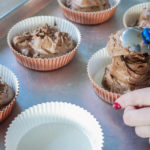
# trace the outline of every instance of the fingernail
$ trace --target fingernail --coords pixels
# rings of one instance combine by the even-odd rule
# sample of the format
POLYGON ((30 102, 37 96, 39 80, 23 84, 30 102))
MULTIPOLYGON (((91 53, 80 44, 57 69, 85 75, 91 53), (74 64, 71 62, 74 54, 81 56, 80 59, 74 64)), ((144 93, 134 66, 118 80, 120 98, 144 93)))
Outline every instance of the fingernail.
POLYGON ((139 109, 144 108, 144 106, 135 106, 135 109, 139 109))
POLYGON ((140 109, 140 107, 139 106, 135 106, 135 109, 140 109))
POLYGON ((113 105, 113 107, 116 111, 117 110, 121 109, 121 105, 119 103, 115 102, 113 105))

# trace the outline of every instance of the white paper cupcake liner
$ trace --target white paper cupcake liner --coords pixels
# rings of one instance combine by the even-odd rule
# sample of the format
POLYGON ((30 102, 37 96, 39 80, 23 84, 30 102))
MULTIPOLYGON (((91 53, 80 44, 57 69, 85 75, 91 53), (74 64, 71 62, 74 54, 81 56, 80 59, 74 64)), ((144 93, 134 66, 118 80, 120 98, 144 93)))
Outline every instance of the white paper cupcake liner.
POLYGON ((70 62, 73 58, 80 44, 81 39, 81 35, 76 26, 71 23, 63 19, 57 17, 47 16, 36 16, 38 17, 33 17, 23 20, 19 22, 11 28, 8 34, 7 39, 8 44, 13 53, 18 61, 19 62, 26 67, 32 69, 42 71, 54 70, 64 66, 70 62), (53 27, 56 21, 57 26, 60 30, 60 31, 69 33, 69 34, 75 41, 77 45, 76 46, 73 50, 63 55, 58 57, 41 59, 42 58, 33 58, 27 57, 16 51, 13 47, 11 43, 12 38, 17 35, 21 35, 24 31, 25 32, 31 31, 47 23, 53 27))
POLYGON ((99 24, 104 22, 110 19, 114 14, 116 10, 120 3, 120 0, 109 0, 110 4, 111 4, 111 8, 104 10, 96 12, 82 12, 73 10, 65 6, 64 3, 65 0, 57 0, 65 16, 66 17, 70 20, 77 23, 84 24, 88 24, 90 25, 95 24, 99 24))
MULTIPOLYGON (((96 120, 90 113, 83 109, 78 106, 67 103, 59 102, 49 102, 51 103, 46 103, 40 104, 30 108, 23 112, 19 115, 15 119, 10 126, 6 134, 5 143, 6 150, 17 150, 18 145, 22 146, 24 146, 20 144, 25 138, 27 134, 30 135, 32 130, 33 131, 37 129, 36 128, 43 126, 41 125, 48 126, 41 132, 45 133, 44 136, 48 136, 46 132, 52 131, 57 129, 53 128, 59 125, 67 125, 69 130, 72 132, 70 133, 74 132, 75 127, 77 128, 85 134, 89 139, 91 145, 91 149, 89 150, 102 150, 103 144, 103 135, 102 130, 99 124, 96 120), (52 125, 55 124, 54 126, 52 125), (47 129, 49 128, 50 130, 47 129)), ((50 140, 49 142, 53 141, 56 137, 57 139, 57 133, 53 136, 49 135, 50 140)), ((34 144, 33 145, 37 144, 33 142, 31 138, 30 144, 27 141, 26 145, 34 144)), ((39 131, 37 130, 32 136, 36 135, 39 131)), ((42 138, 41 139, 41 143, 43 143, 42 138)), ((65 139, 67 135, 65 135, 64 138, 65 139)), ((45 147, 46 145, 48 143, 45 143, 45 147)), ((34 148, 31 150, 35 150, 34 148)), ((74 150, 74 148, 70 148, 72 149, 74 150)), ((72 142, 71 140, 69 143, 72 142)), ((60 142, 61 143, 56 143, 58 144, 62 143, 60 142)), ((27 148, 28 146, 24 147, 27 148)), ((43 136, 42 134, 41 137, 43 136)))
POLYGON ((94 89, 99 97, 103 99, 105 101, 111 104, 113 104, 114 103, 116 99, 120 97, 120 94, 110 92, 104 89, 101 83, 103 78, 103 76, 105 72, 105 67, 109 64, 111 64, 112 59, 109 55, 106 48, 102 48, 104 49, 101 49, 92 56, 89 61, 88 64, 87 68, 88 76, 92 84, 94 89))
POLYGON ((7 68, 4 66, 0 64, 0 76, 4 82, 5 82, 11 87, 12 87, 15 93, 15 96, 9 104, 4 107, 0 110, 0 122, 1 122, 8 117, 12 110, 16 101, 17 97, 19 93, 19 83, 17 78, 12 71, 7 68))
POLYGON ((148 3, 144 3, 138 4, 128 9, 125 13, 123 17, 123 21, 124 27, 130 27, 135 26, 136 23, 140 15, 144 8, 150 9, 150 2, 146 2, 148 3))

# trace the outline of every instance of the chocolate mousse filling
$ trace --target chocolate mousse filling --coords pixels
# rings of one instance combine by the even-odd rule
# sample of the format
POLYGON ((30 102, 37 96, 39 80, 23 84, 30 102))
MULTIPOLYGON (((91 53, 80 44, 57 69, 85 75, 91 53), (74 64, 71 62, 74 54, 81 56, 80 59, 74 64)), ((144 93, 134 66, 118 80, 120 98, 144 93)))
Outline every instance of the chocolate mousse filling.
POLYGON ((6 82, 2 81, 1 77, 0 79, 0 109, 1 109, 6 105, 11 102, 11 101, 14 97, 15 95, 14 91, 6 82))
POLYGON ((26 32, 21 35, 20 35, 13 37, 12 42, 12 44, 15 50, 16 50, 20 53, 28 57, 35 58, 50 58, 60 56, 69 52, 70 51, 71 51, 76 47, 76 43, 71 37, 68 33, 62 32, 58 29, 56 23, 54 26, 50 26, 47 24, 46 24, 41 27, 38 28, 31 32, 26 32))
POLYGON ((105 72, 102 83, 105 89, 109 90, 109 91, 121 94, 134 90, 147 87, 150 87, 150 64, 149 55, 145 53, 146 54, 125 55, 127 56, 122 55, 120 56, 116 56, 112 58, 112 64, 108 65, 105 70, 105 72))
POLYGON ((108 0, 65 0, 65 6, 73 10, 74 10, 82 12, 94 12, 107 9, 110 8, 110 5, 108 0))
POLYGON ((139 44, 141 49, 138 52, 135 47, 132 47, 132 50, 130 46, 123 47, 123 40, 122 35, 124 31, 124 29, 121 30, 111 35, 107 44, 107 49, 109 54, 112 58, 112 63, 105 68, 105 71, 102 82, 103 87, 107 90, 114 93, 123 94, 129 91, 131 91, 142 88, 149 87, 150 87, 150 57, 149 50, 145 51, 144 52, 143 46, 144 42, 142 40, 139 44))

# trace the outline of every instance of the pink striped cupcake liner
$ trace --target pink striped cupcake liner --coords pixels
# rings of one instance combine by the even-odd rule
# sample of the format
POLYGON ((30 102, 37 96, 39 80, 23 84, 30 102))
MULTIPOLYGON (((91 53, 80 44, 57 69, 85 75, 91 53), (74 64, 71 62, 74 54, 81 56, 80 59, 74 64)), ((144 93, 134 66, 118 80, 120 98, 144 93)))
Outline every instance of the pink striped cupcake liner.
POLYGON ((0 65, 0 76, 2 79, 4 81, 10 86, 14 89, 15 93, 15 96, 11 102, 7 105, 1 109, 0 110, 0 122, 1 122, 7 118, 11 113, 14 106, 19 93, 19 83, 17 78, 12 71, 11 71, 7 68, 2 65, 0 65))
POLYGON ((23 20, 19 22, 11 28, 8 34, 7 39, 8 44, 11 50, 19 63, 20 63, 26 67, 34 70, 43 71, 48 71, 57 69, 62 67, 68 64, 74 57, 80 44, 81 39, 81 35, 78 29, 71 23, 63 19, 55 17, 47 16, 36 16, 38 17, 33 17, 23 20), (77 44, 75 48, 71 51, 61 56, 56 57, 52 58, 43 58, 45 59, 39 58, 33 58, 27 57, 17 52, 18 51, 14 49, 11 43, 12 38, 17 35, 21 35, 24 32, 31 31, 36 28, 43 25, 43 24, 47 23, 50 25, 54 25, 55 21, 56 22, 58 27, 61 31, 69 33, 71 37, 75 40, 77 44))
POLYGON ((104 48, 100 50, 95 53, 90 59, 88 63, 87 69, 88 75, 89 78, 96 93, 101 99, 110 104, 113 104, 117 98, 118 99, 120 96, 121 95, 117 93, 113 93, 104 89, 101 83, 102 81, 105 70, 105 67, 109 64, 111 63, 111 58, 108 53, 106 48, 104 48))
POLYGON ((72 10, 64 5, 64 0, 57 0, 63 12, 65 17, 74 22, 81 24, 86 24, 90 25, 95 24, 99 24, 104 22, 110 19, 114 14, 120 2, 120 0, 110 0, 110 2, 112 6, 112 7, 106 10, 95 12, 81 12, 73 10, 72 10))

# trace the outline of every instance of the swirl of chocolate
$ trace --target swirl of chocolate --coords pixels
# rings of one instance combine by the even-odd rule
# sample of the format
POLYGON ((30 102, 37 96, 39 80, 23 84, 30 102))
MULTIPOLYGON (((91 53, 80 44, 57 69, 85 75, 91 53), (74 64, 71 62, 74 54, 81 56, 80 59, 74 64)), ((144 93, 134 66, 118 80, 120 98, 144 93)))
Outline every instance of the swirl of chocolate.
POLYGON ((0 78, 0 108, 1 108, 6 105, 10 102, 11 102, 11 101, 14 97, 15 93, 14 95, 14 91, 7 83, 3 82, 0 78))
POLYGON ((137 34, 136 35, 136 30, 130 34, 129 32, 125 33, 124 32, 126 30, 129 31, 133 30, 132 29, 128 30, 129 29, 123 29, 111 35, 109 40, 107 44, 107 49, 109 53, 112 57, 112 64, 108 65, 105 69, 105 71, 102 82, 103 87, 109 91, 121 94, 137 89, 148 87, 150 87, 150 55, 148 47, 149 45, 144 44, 144 41, 143 41, 141 36, 139 37, 142 41, 142 43, 139 43, 139 49, 137 49, 138 47, 137 48, 138 41, 141 42, 138 39, 137 35, 142 32, 142 36, 147 39, 148 42, 150 38, 146 38, 149 36, 149 30, 146 29, 142 31, 137 34), (134 35, 136 36, 134 40, 134 35), (135 43, 135 48, 134 45, 134 41, 135 43), (126 41, 122 41, 125 40, 126 38, 126 41))
POLYGON ((120 56, 116 56, 112 58, 112 64, 108 65, 105 70, 105 72, 102 83, 103 87, 108 90, 112 92, 118 93, 122 94, 133 90, 148 87, 150 87, 150 64, 149 55, 145 53, 143 54, 133 53, 132 55, 120 56))

